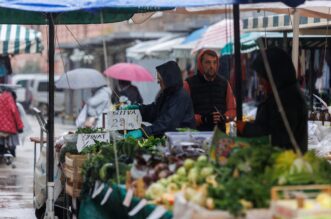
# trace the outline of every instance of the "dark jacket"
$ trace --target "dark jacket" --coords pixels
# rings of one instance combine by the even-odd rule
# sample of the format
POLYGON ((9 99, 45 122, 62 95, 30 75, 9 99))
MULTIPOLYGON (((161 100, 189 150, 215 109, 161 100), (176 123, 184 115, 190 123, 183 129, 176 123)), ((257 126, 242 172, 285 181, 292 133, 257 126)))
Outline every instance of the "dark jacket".
POLYGON ((176 131, 177 128, 195 128, 194 114, 191 99, 187 92, 183 88, 183 83, 180 70, 176 62, 170 61, 155 68, 160 74, 164 82, 165 86, 164 91, 161 91, 157 98, 155 102, 149 105, 144 105, 140 107, 140 111, 142 116, 142 120, 153 124, 144 128, 148 135, 162 135, 168 131, 176 131))
POLYGON ((117 89, 116 88, 114 93, 113 91, 112 98, 112 103, 115 104, 119 102, 119 97, 124 96, 125 96, 130 100, 132 104, 139 104, 143 103, 143 101, 139 91, 137 87, 132 85, 128 85, 127 87, 120 91, 117 89), (115 93, 116 91, 116 95, 115 93))
MULTIPOLYGON (((308 113, 304 97, 296 80, 294 67, 291 60, 284 51, 276 48, 271 48, 266 51, 272 73, 275 83, 278 92, 285 112, 292 131, 297 142, 302 152, 307 151, 308 137, 307 123, 308 113)), ((273 93, 271 92, 265 100, 258 107, 256 119, 253 123, 247 123, 244 128, 241 136, 248 137, 256 137, 266 135, 271 135, 272 140, 272 144, 284 148, 293 149, 293 147, 283 121, 279 112, 273 93)), ((253 67, 257 72, 260 78, 263 78, 269 81, 265 71, 262 57, 259 55, 253 64, 253 67)))
MULTIPOLYGON (((201 73, 198 74, 188 79, 187 79, 190 89, 190 95, 192 99, 194 109, 194 113, 206 116, 218 110, 223 116, 227 110, 226 100, 228 83, 226 79, 217 75, 213 81, 207 81, 201 73)), ((204 123, 197 127, 199 131, 209 131, 213 130, 215 125, 211 122, 209 123, 204 123)), ((225 132, 225 123, 221 123, 219 128, 225 132)))
MULTIPOLYGON (((254 123, 246 123, 242 136, 247 137, 255 137, 262 136, 271 135, 272 144, 284 148, 289 149, 293 149, 292 145, 277 106, 277 105, 273 96, 270 96, 258 106, 257 114, 254 123)), ((307 108, 302 94, 298 85, 296 84, 279 91, 279 94, 288 120, 291 128, 294 134, 296 140, 302 152, 307 151, 308 134, 307 133, 307 108)))

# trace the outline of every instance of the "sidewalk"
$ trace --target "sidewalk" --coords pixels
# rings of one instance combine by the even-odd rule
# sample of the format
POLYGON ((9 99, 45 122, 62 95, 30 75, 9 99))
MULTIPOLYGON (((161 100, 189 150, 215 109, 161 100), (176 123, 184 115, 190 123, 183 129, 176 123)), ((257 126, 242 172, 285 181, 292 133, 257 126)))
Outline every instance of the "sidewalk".
MULTIPOLYGON (((18 146, 16 150, 17 157, 15 161, 16 166, 15 170, 3 163, 0 163, 0 219, 17 218, 31 219, 34 218, 33 197, 33 151, 34 145, 27 138, 23 146, 18 146)), ((75 127, 72 125, 66 125, 57 120, 56 119, 55 130, 55 136, 58 136, 63 133, 70 130, 74 131, 75 127)), ((29 121, 33 129, 33 134, 30 136, 40 136, 40 129, 36 119, 32 116, 28 116, 29 121)))

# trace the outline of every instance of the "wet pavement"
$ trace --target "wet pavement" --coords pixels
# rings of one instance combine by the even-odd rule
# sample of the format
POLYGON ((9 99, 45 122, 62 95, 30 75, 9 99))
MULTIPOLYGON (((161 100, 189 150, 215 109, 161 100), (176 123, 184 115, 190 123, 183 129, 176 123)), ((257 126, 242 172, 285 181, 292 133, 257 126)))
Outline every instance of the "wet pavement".
MULTIPOLYGON (((33 172, 34 146, 32 142, 27 138, 23 146, 18 146, 16 149, 16 159, 13 163, 17 166, 14 170, 11 166, 7 166, 2 160, 0 163, 0 219, 9 219, 18 218, 31 219, 35 218, 33 204, 33 172)), ((63 125, 60 121, 55 123, 55 137, 69 130, 75 130, 74 125, 63 125)), ((40 131, 39 126, 34 116, 28 116, 29 121, 34 130, 32 136, 40 136, 40 131)))

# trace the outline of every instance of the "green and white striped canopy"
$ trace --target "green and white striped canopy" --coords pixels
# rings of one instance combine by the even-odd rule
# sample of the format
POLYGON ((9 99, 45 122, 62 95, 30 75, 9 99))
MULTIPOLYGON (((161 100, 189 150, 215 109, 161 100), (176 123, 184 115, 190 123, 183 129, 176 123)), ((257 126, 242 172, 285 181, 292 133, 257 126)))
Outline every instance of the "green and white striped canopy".
MULTIPOLYGON (((292 31, 293 28, 292 25, 293 16, 285 15, 272 15, 274 16, 270 16, 250 17, 248 18, 243 20, 243 31, 245 32, 272 31, 292 31)), ((331 22, 330 20, 318 18, 307 17, 301 16, 300 19, 299 25, 300 29, 316 28, 328 26, 331 22)))
POLYGON ((0 55, 5 56, 11 54, 34 53, 40 53, 43 49, 41 37, 41 33, 37 31, 30 29, 20 25, 8 25, 4 24, 0 26, 0 55))

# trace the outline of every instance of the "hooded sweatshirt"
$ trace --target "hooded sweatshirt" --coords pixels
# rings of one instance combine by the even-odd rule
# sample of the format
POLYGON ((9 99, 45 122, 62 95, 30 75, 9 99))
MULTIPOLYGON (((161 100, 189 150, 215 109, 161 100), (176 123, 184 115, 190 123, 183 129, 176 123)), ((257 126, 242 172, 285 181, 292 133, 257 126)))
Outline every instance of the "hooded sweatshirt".
POLYGON ((176 131, 177 128, 195 128, 195 124, 194 117, 193 108, 190 96, 187 93, 183 88, 183 83, 180 70, 177 63, 173 61, 170 61, 156 67, 156 69, 160 74, 162 79, 165 86, 164 90, 160 92, 154 103, 148 105, 144 105, 140 107, 140 111, 142 116, 143 121, 147 121, 153 124, 144 128, 147 135, 154 135, 159 136, 163 134, 168 131, 176 131))
MULTIPOLYGON (((308 116, 308 112, 304 97, 297 82, 295 71, 291 58, 287 54, 286 52, 278 48, 268 48, 266 52, 274 81, 289 123, 295 138, 302 152, 307 151, 308 137, 307 124, 308 116)), ((293 149, 290 139, 281 116, 272 91, 268 92, 266 99, 258 106, 256 118, 254 122, 245 125, 241 135, 245 137, 256 137, 266 135, 271 135, 272 144, 287 149, 293 149)), ((253 69, 257 72, 258 76, 269 81, 264 66, 264 62, 260 53, 252 65, 253 69)))
MULTIPOLYGON (((190 94, 193 102, 195 117, 196 124, 198 129, 202 131, 212 131, 215 125, 211 122, 207 124, 202 121, 201 117, 209 115, 213 112, 219 111, 223 115, 233 118, 236 116, 236 105, 234 96, 230 85, 226 79, 217 75, 214 80, 210 81, 207 80, 204 75, 204 70, 202 64, 202 57, 207 53, 214 53, 217 58, 217 63, 219 63, 217 54, 211 50, 204 50, 199 53, 197 60, 198 73, 194 76, 188 79, 184 83, 184 87, 186 91, 190 94)), ((225 125, 223 122, 221 129, 225 132, 225 125)))

